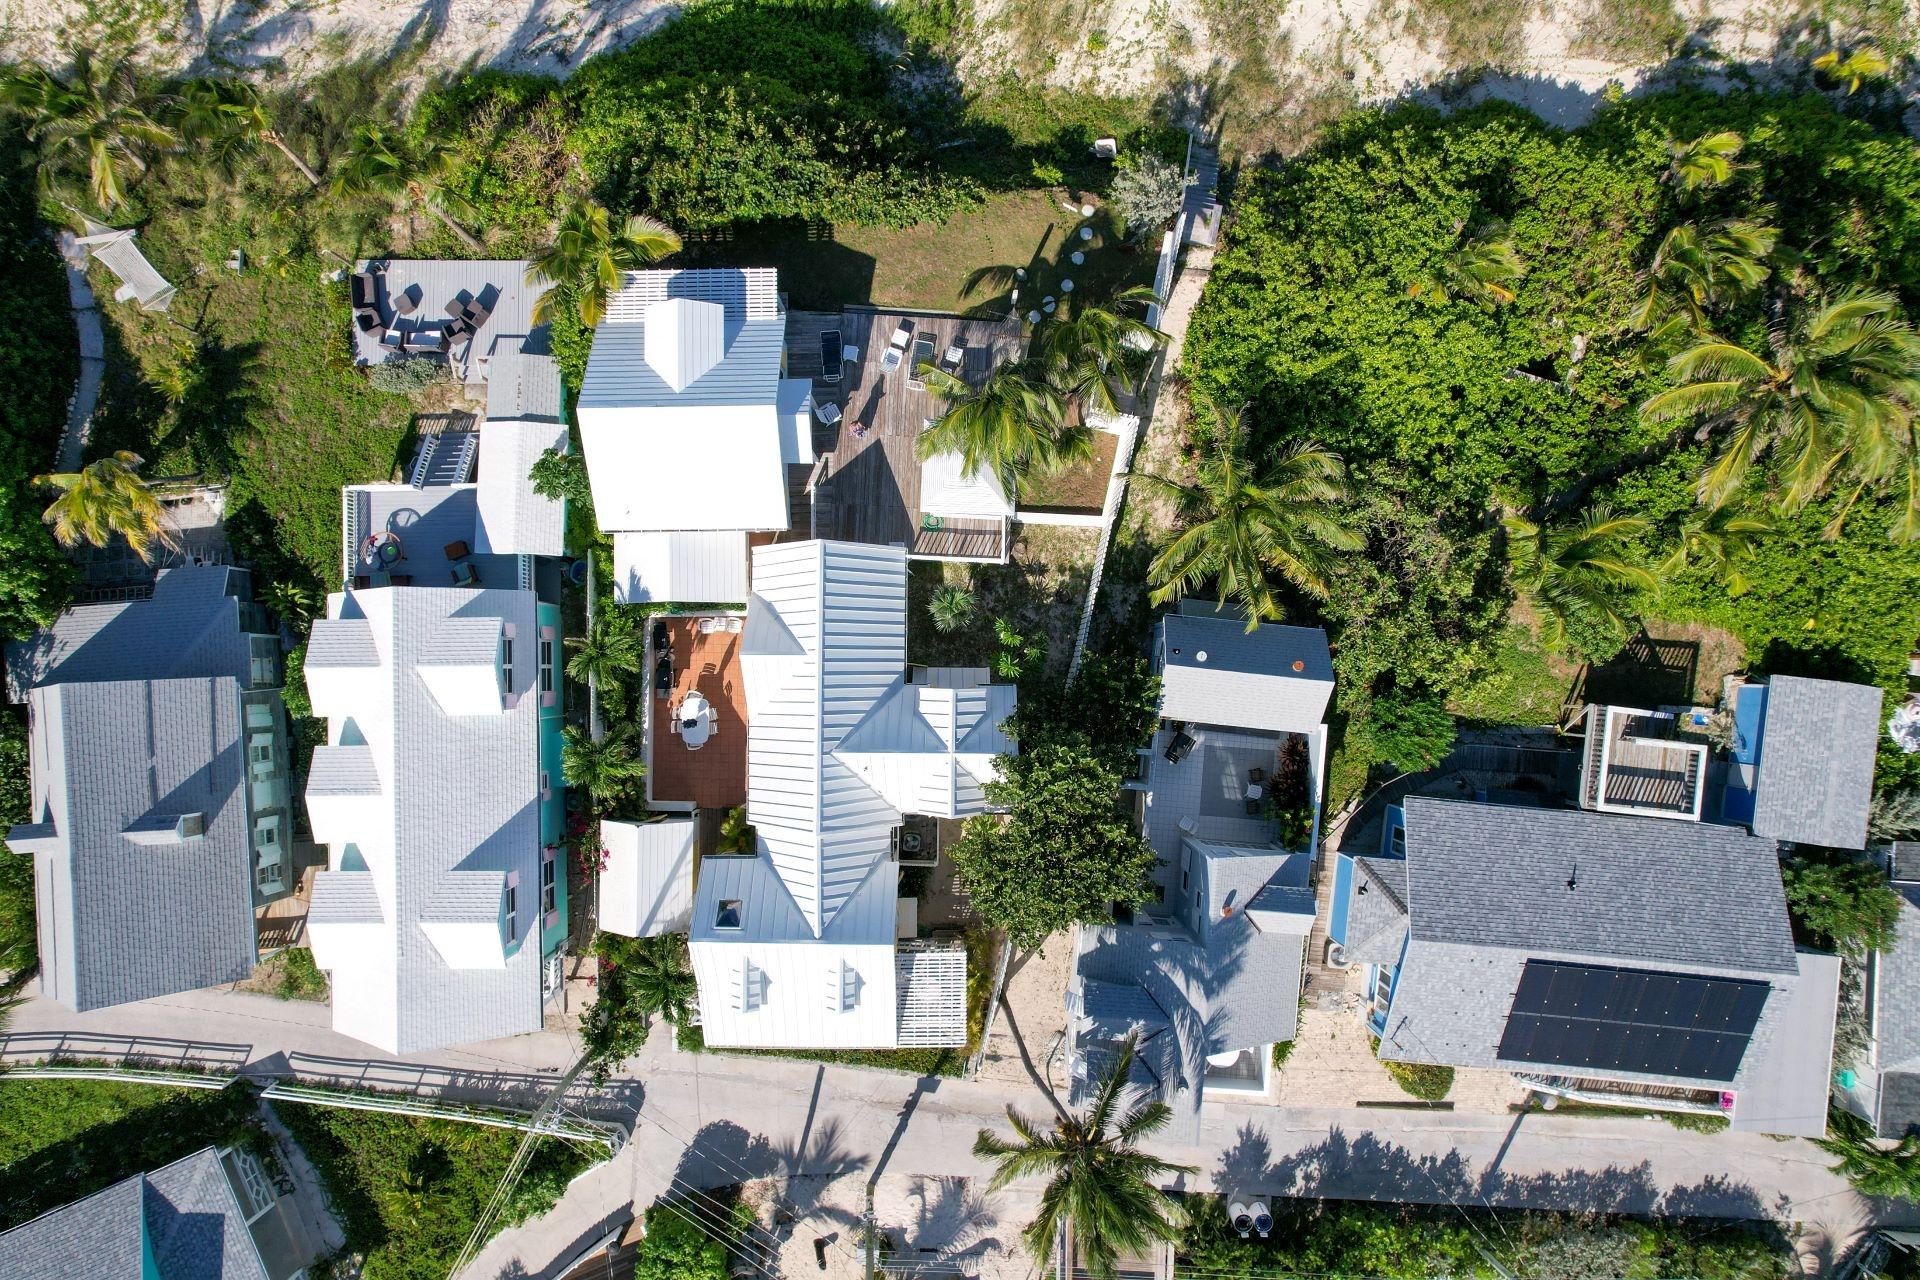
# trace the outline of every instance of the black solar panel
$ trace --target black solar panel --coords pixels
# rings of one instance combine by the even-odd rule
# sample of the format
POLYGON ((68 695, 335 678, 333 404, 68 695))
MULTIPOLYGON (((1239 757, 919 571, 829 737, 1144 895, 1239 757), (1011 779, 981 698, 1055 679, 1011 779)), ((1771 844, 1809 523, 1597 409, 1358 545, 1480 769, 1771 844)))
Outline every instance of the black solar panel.
POLYGON ((1733 1080, 1770 989, 1767 982, 1533 960, 1526 964, 1498 1049, 1501 1059, 1588 1069, 1644 1073, 1721 1082, 1733 1080))

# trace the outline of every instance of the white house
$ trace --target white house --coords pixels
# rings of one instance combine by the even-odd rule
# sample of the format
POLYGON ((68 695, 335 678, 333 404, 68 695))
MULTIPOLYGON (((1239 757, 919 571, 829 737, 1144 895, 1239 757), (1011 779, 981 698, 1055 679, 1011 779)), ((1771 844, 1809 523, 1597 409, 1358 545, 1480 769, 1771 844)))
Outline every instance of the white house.
POLYGON ((900 547, 813 541, 756 548, 741 659, 748 711, 748 819, 757 833, 752 856, 709 856, 702 861, 689 932, 705 1038, 712 1046, 876 1049, 965 1043, 965 950, 896 943, 899 866, 894 857, 895 834, 905 816, 964 817, 984 811, 983 785, 996 776, 996 758, 1015 749, 1000 727, 1016 705, 1015 687, 988 684, 984 673, 908 670, 906 663, 906 555, 900 547))
POLYGON ((543 755, 543 738, 557 739, 560 712, 554 669, 558 616, 531 591, 408 586, 347 591, 330 597, 327 617, 314 623, 304 670, 313 708, 328 721, 328 742, 314 751, 306 793, 314 839, 329 846, 328 870, 317 875, 307 925, 315 962, 332 975, 334 1029, 396 1054, 538 1030, 565 935, 564 873, 556 851, 563 803, 560 781, 543 755))
POLYGON ((813 463, 808 380, 781 376, 786 319, 773 268, 642 271, 627 273, 598 327, 578 403, 578 417, 599 526, 615 540, 615 598, 624 603, 655 601, 738 601, 747 595, 747 534, 786 531, 790 525, 788 467, 813 463))

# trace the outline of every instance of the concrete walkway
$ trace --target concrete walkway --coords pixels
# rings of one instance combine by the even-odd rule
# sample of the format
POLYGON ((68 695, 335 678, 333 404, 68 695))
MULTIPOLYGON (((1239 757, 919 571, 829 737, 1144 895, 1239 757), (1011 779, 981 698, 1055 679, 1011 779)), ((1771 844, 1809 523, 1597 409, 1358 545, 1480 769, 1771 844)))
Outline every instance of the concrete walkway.
POLYGON ((65 263, 70 303, 78 334, 80 369, 78 381, 72 397, 54 468, 62 473, 78 470, 90 435, 91 420, 105 371, 104 338, 97 303, 86 274, 86 254, 70 231, 63 230, 58 233, 59 250, 65 263))
MULTIPOLYGON (((1204 1109, 1200 1144, 1162 1153, 1197 1169, 1187 1186, 1291 1194, 1748 1217, 1801 1222, 1828 1261, 1870 1221, 1920 1222, 1920 1207, 1869 1204, 1827 1170, 1828 1158, 1811 1144, 1740 1134, 1687 1132, 1657 1120, 1533 1114, 1520 1116, 1209 1102, 1204 1109)), ((674 1184, 695 1187, 796 1173, 827 1181, 857 1174, 882 1179, 892 1198, 906 1195, 892 1179, 978 1178, 987 1171, 970 1153, 977 1129, 1003 1126, 1007 1104, 1044 1117, 1047 1101, 1030 1080, 952 1081, 762 1057, 680 1054, 658 1034, 613 1086, 619 1103, 633 1115, 633 1138, 619 1156, 584 1175, 552 1212, 497 1236, 467 1274, 544 1277, 674 1184)), ((413 1068, 330 1031, 326 1007, 216 989, 79 1015, 34 997, 15 1011, 15 1036, 75 1031, 156 1036, 243 1048, 246 1061, 267 1072, 329 1059, 339 1075, 376 1068, 390 1081, 417 1070, 445 1097, 522 1099, 578 1053, 571 1036, 550 1032, 416 1056, 413 1068)))

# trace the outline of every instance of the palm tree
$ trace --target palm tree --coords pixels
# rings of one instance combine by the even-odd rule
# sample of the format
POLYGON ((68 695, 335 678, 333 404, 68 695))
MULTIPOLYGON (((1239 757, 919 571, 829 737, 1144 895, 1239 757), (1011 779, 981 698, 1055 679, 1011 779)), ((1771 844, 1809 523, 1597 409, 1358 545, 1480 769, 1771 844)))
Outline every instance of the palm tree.
POLYGON ((145 460, 130 451, 122 450, 87 465, 77 472, 44 474, 34 478, 34 484, 60 490, 60 494, 43 514, 61 545, 72 548, 82 542, 104 548, 116 534, 124 538, 136 554, 149 562, 155 542, 172 549, 177 544, 165 521, 163 509, 147 483, 136 472, 145 460))
POLYGON ((1920 1135, 1909 1133, 1890 1146, 1877 1141, 1865 1120, 1834 1107, 1829 1114, 1829 1136, 1815 1140, 1816 1145, 1838 1158, 1831 1170, 1845 1177, 1855 1190, 1866 1196, 1907 1200, 1920 1199, 1920 1135))
POLYGON ((536 322, 548 318, 558 286, 571 286, 577 293, 581 321, 591 329, 603 319, 609 295, 621 286, 621 272, 637 270, 681 250, 681 238, 662 222, 640 215, 632 215, 616 227, 603 205, 581 196, 563 214, 552 242, 534 251, 528 261, 526 280, 543 288, 532 313, 536 322))
POLYGON ((1848 96, 1857 92, 1866 81, 1880 79, 1886 75, 1891 65, 1886 56, 1873 47, 1859 47, 1843 56, 1838 49, 1829 49, 1813 59, 1810 66, 1836 82, 1845 82, 1848 96))
POLYGON ((1143 1252, 1155 1242, 1176 1240, 1182 1217, 1176 1202, 1155 1183, 1171 1175, 1195 1172, 1191 1167, 1174 1165, 1137 1149, 1139 1143, 1165 1126, 1172 1115, 1168 1105, 1156 1099, 1140 1102, 1115 1121, 1134 1057, 1137 1036, 1130 1034, 1121 1046, 1084 1116, 1061 1115, 1049 1132, 1008 1106, 1007 1117, 1019 1141, 1008 1141, 982 1128, 973 1146, 974 1154, 998 1165, 988 1188, 997 1191, 1019 1178, 1044 1175, 1049 1179, 1034 1219, 1021 1235, 1029 1254, 1044 1265, 1063 1227, 1072 1234, 1071 1244, 1089 1272, 1110 1277, 1120 1251, 1143 1252))
POLYGON ((682 935, 668 934, 640 940, 626 967, 625 982, 632 1001, 643 1018, 658 1015, 676 1026, 685 1024, 690 1018, 698 986, 687 964, 685 939, 682 935))
POLYGON ((1737 132, 1724 131, 1705 135, 1690 142, 1670 141, 1668 178, 1683 192, 1690 194, 1727 183, 1740 168, 1737 158, 1744 146, 1744 138, 1737 132))
POLYGON ((578 728, 570 726, 563 730, 562 771, 569 785, 584 788, 599 805, 605 806, 623 797, 645 774, 645 765, 636 748, 634 732, 630 726, 620 726, 598 741, 578 728))
POLYGON ((1639 412, 1645 422, 1705 419, 1709 430, 1726 430, 1727 439, 1699 485, 1703 499, 1716 505, 1727 500, 1759 458, 1770 453, 1781 466, 1785 506, 1794 511, 1825 491, 1838 475, 1855 485, 1827 532, 1835 537, 1847 511, 1863 492, 1896 486, 1906 490, 1906 503, 1892 530, 1899 539, 1920 536, 1920 454, 1913 436, 1913 415, 1920 402, 1920 339, 1890 293, 1854 290, 1822 305, 1807 321, 1774 329, 1767 357, 1710 334, 1667 362, 1677 385, 1646 400, 1639 412))
POLYGON ((111 210, 125 201, 123 174, 145 172, 148 153, 173 146, 174 133, 149 114, 133 62, 126 56, 102 57, 83 47, 74 54, 71 72, 64 79, 33 63, 20 64, 0 78, 0 101, 18 110, 27 120, 27 137, 39 144, 45 164, 41 172, 45 181, 50 167, 69 162, 86 167, 90 194, 101 208, 111 210))
POLYGON ((1649 528, 1646 519, 1615 515, 1602 503, 1568 526, 1550 529, 1518 516, 1506 516, 1509 566, 1515 588, 1542 612, 1547 643, 1554 648, 1566 641, 1570 624, 1623 636, 1628 622, 1623 600, 1628 591, 1658 589, 1657 576, 1631 559, 1625 543, 1649 528))
POLYGON ((315 189, 321 185, 321 179, 276 129, 264 102, 252 83, 237 79, 203 79, 189 82, 179 94, 175 123, 182 138, 205 146, 216 163, 225 170, 257 141, 264 141, 277 149, 315 189))
POLYGON ((1049 471, 1092 456, 1092 436, 1085 425, 1067 426, 1063 396, 1031 362, 1003 364, 976 388, 951 373, 929 367, 920 369, 929 393, 949 402, 947 411, 923 430, 915 443, 920 459, 948 452, 960 454, 966 475, 985 471, 1017 480, 1031 471, 1049 471))
POLYGON ((602 615, 587 636, 567 638, 564 645, 573 652, 566 665, 567 675, 577 682, 614 683, 622 677, 638 674, 644 665, 644 646, 641 635, 624 617, 602 615))
POLYGON ((1683 521, 1676 546, 1657 571, 1661 577, 1669 577, 1696 560, 1711 568, 1723 582, 1730 598, 1745 594, 1751 584, 1744 576, 1741 566, 1752 560, 1762 539, 1776 531, 1776 526, 1768 520, 1748 513, 1737 505, 1697 510, 1683 521))
POLYGON ((950 634, 963 628, 973 617, 975 610, 975 602, 971 593, 965 588, 957 584, 946 584, 937 589, 929 600, 928 609, 934 629, 943 634, 950 634))
POLYGON ((1514 301, 1517 295, 1511 286, 1523 276, 1525 270, 1502 223, 1489 222, 1437 258, 1427 275, 1407 288, 1409 297, 1423 297, 1442 304, 1462 299, 1488 310, 1514 301))
POLYGON ((1246 608, 1249 632, 1262 621, 1278 620, 1283 612, 1267 573, 1274 570, 1301 590, 1323 598, 1337 552, 1357 550, 1365 540, 1343 522, 1338 507, 1350 497, 1344 465, 1338 455, 1309 442, 1297 442, 1283 449, 1261 475, 1248 458, 1249 427, 1245 407, 1231 412, 1197 388, 1192 397, 1202 439, 1193 482, 1183 483, 1146 472, 1134 477, 1175 501, 1178 529, 1148 567, 1153 601, 1163 603, 1214 579, 1223 597, 1239 601, 1246 608))
POLYGON ((1656 340, 1669 336, 1685 325, 1705 331, 1708 311, 1747 295, 1764 283, 1771 271, 1768 261, 1777 243, 1777 231, 1764 223, 1730 218, 1703 226, 1686 222, 1671 229, 1663 239, 1646 273, 1647 292, 1632 321, 1635 328, 1655 331, 1656 340))
POLYGON ((334 173, 332 188, 334 196, 371 196, 423 209, 438 219, 471 250, 480 251, 483 245, 452 217, 448 206, 466 203, 445 184, 453 158, 449 149, 435 138, 412 144, 396 131, 371 123, 364 123, 354 128, 346 155, 334 173))
MULTIPOLYGON (((1035 355, 1047 379, 1066 402, 1080 404, 1084 410, 1109 415, 1118 411, 1118 396, 1133 393, 1145 368, 1147 353, 1166 342, 1167 335, 1134 318, 1105 307, 1086 304, 1044 323, 1034 336, 1035 355)), ((1125 290, 1114 299, 1117 304, 1154 305, 1160 300, 1150 287, 1141 286, 1125 290)), ((922 366, 923 375, 932 367, 922 366)))

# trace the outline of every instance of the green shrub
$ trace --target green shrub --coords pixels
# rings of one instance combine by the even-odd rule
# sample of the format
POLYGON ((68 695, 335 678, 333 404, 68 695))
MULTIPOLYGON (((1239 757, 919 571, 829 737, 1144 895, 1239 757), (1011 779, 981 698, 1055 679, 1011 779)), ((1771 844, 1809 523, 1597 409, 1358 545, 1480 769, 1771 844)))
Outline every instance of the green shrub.
POLYGON ((1116 172, 1109 195, 1120 212, 1130 238, 1142 242, 1163 229, 1180 209, 1184 195, 1185 173, 1181 165, 1147 152, 1134 157, 1116 172))
POLYGON ((975 604, 972 594, 962 586, 950 584, 936 590, 929 601, 928 610, 931 621, 936 630, 944 634, 950 634, 963 628, 973 619, 975 604))
POLYGON ((1409 1095, 1425 1101, 1441 1101, 1450 1092, 1454 1078, 1454 1069, 1449 1066, 1407 1062, 1379 1058, 1380 1040, 1370 1037, 1372 1048, 1376 1057, 1400 1087, 1409 1095))
POLYGON ((446 362, 430 356, 396 356, 369 367, 367 375, 369 384, 379 390, 395 394, 414 394, 450 379, 450 368, 446 362))
POLYGON ((1415 772, 1435 768, 1451 751, 1457 736, 1457 724, 1441 700, 1433 695, 1390 690, 1373 699, 1370 724, 1373 755, 1377 762, 1394 766, 1402 772, 1415 772))
POLYGON ((717 1209, 698 1193, 699 1204, 689 1204, 683 1201, 655 1202, 645 1211, 645 1235, 635 1255, 634 1264, 636 1280, 725 1280, 730 1239, 719 1239, 704 1223, 710 1221, 717 1209))
POLYGON ((273 993, 282 999, 291 1000, 325 1001, 329 992, 329 983, 325 974, 315 964, 311 950, 305 947, 292 947, 281 952, 273 959, 276 969, 273 993))
MULTIPOLYGON (((36 903, 33 859, 0 846, 0 992, 37 967, 36 903)), ((29 728, 21 708, 0 708, 0 831, 31 820, 31 772, 27 737, 29 728)))

